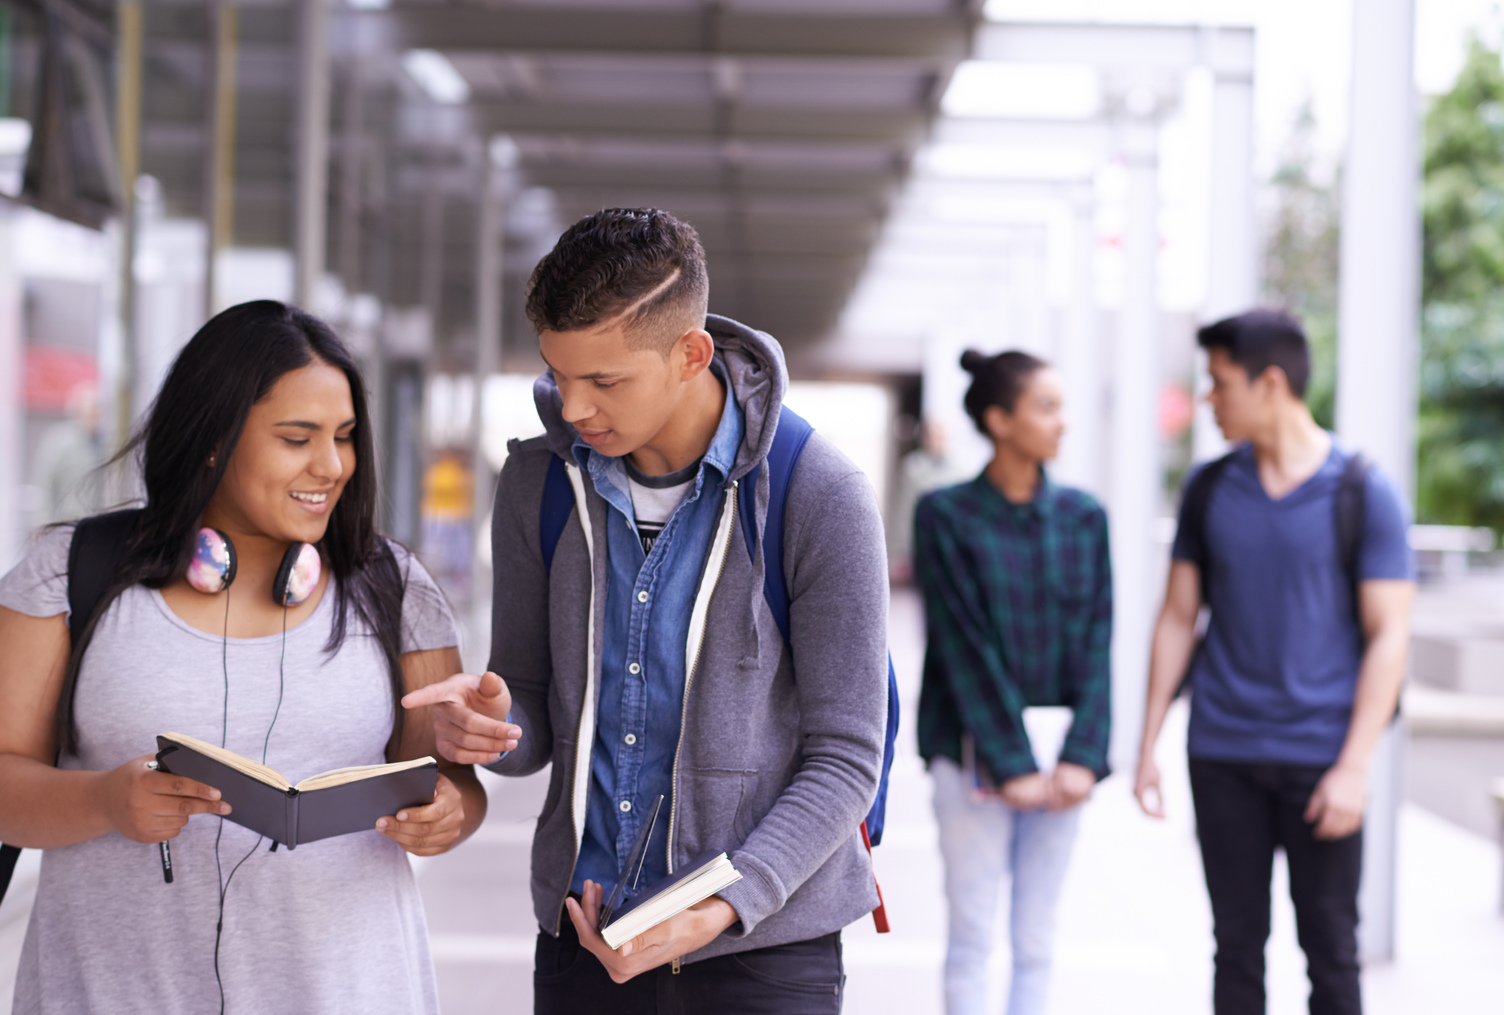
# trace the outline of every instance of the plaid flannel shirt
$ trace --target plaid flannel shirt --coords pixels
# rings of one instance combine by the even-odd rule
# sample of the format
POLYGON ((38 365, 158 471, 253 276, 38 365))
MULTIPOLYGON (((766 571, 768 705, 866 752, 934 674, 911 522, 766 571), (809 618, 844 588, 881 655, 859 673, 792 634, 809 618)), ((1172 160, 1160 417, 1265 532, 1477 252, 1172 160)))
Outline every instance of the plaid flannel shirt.
POLYGON ((983 474, 973 481, 928 494, 915 513, 915 570, 925 603, 927 642, 918 723, 920 753, 927 761, 941 755, 961 764, 963 732, 973 736, 976 761, 997 782, 1038 770, 1021 717, 1024 706, 1070 706, 1075 712, 1059 760, 1080 764, 1105 778, 1110 727, 1110 657, 1112 598, 1107 521, 1103 509, 1089 494, 1050 483, 1044 476, 1032 502, 1011 504, 983 474))

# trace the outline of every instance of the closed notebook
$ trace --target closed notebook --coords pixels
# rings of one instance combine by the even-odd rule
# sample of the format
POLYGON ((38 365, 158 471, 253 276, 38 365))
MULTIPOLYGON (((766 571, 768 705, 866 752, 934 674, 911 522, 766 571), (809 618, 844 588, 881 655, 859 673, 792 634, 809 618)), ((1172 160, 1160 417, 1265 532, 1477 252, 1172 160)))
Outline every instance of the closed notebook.
POLYGON ((290 848, 303 843, 359 831, 373 830, 377 819, 407 807, 431 804, 436 787, 437 763, 431 756, 389 764, 344 768, 318 774, 293 785, 276 770, 212 744, 182 734, 166 733, 157 736, 159 770, 190 778, 217 789, 233 810, 226 818, 290 848))
POLYGON ((742 875, 735 869, 725 853, 705 852, 677 871, 660 880, 623 905, 601 935, 609 946, 614 949, 649 929, 702 901, 741 879, 742 875))

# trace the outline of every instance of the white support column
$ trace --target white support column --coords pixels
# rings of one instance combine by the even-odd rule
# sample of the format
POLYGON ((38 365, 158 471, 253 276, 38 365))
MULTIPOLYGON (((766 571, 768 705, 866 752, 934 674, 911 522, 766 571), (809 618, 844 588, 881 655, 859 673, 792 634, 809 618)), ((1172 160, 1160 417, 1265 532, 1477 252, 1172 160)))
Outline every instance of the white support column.
POLYGON ((1157 97, 1140 86, 1129 92, 1120 115, 1120 149, 1129 177, 1126 236, 1127 282, 1113 358, 1109 508, 1115 610, 1112 659, 1114 678, 1113 698, 1114 766, 1129 771, 1141 729, 1151 631, 1158 590, 1154 527, 1161 494, 1162 472, 1157 424, 1160 387, 1160 319, 1157 295, 1158 223, 1158 122, 1161 105, 1157 97))
POLYGON ((1413 0, 1372 0, 1354 6, 1351 119, 1344 170, 1339 298, 1337 428, 1347 442, 1370 456, 1406 496, 1413 496, 1420 232, 1417 118, 1413 79, 1413 0))
MULTIPOLYGON (((1418 127, 1413 70, 1414 0, 1367 0, 1353 5, 1352 86, 1348 146, 1344 167, 1339 303, 1337 428, 1345 444, 1370 456, 1413 502, 1420 241, 1418 127)), ((1388 960, 1394 958, 1395 839, 1399 802, 1400 735, 1393 731, 1384 738, 1372 765, 1370 801, 1365 828, 1364 876, 1359 899, 1359 950, 1365 960, 1388 960)))
POLYGON ((1094 271, 1096 254, 1096 203, 1092 185, 1082 185, 1071 192, 1070 267, 1069 305, 1065 316, 1065 333, 1059 365, 1065 391, 1065 405, 1068 427, 1059 459, 1052 472, 1060 482, 1103 496, 1106 492, 1102 447, 1106 434, 1106 393, 1103 386, 1102 355, 1097 330, 1094 271))
MULTIPOLYGON (((1208 323, 1251 309, 1259 299, 1259 242, 1256 225, 1253 172, 1254 95, 1251 54, 1245 67, 1214 72, 1207 291, 1202 322, 1208 323)), ((1193 460, 1204 461, 1221 455, 1227 446, 1203 397, 1210 387, 1203 353, 1198 352, 1195 388, 1197 397, 1193 431, 1193 460)))
POLYGON ((300 45, 301 77, 298 113, 297 194, 295 240, 295 275, 294 302, 311 309, 316 290, 325 272, 330 101, 329 0, 302 0, 301 41, 300 45))

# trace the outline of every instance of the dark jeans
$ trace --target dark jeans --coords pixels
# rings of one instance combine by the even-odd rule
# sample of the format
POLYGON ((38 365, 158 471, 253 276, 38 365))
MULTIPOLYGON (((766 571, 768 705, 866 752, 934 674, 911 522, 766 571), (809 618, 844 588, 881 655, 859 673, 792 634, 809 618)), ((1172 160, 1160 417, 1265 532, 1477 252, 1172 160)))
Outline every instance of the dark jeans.
POLYGON ((1325 767, 1219 762, 1192 758, 1190 772, 1199 839, 1214 919, 1216 947, 1214 1006, 1216 1015, 1262 1015, 1265 1011, 1265 945, 1270 931, 1270 886, 1275 848, 1285 849, 1299 942, 1306 956, 1311 987, 1310 1015, 1360 1015, 1361 1005, 1356 939, 1357 897, 1361 871, 1362 831, 1337 841, 1318 841, 1302 815, 1325 767))
POLYGON ((540 930, 535 950, 534 1015, 723 1015, 838 1015, 841 1009, 844 980, 839 932, 806 941, 768 947, 683 964, 675 974, 670 963, 637 976, 622 985, 613 982, 598 959, 580 944, 572 923, 565 916, 558 940, 540 930))

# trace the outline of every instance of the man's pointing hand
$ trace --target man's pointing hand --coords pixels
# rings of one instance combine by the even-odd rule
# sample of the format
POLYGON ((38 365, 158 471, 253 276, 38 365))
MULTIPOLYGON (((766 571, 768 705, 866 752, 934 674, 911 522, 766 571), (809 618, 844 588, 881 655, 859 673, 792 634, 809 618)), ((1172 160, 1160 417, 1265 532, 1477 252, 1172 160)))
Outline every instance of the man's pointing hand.
POLYGON ((480 675, 459 673, 409 693, 402 698, 403 707, 409 709, 433 707, 437 748, 444 758, 458 764, 485 764, 497 761, 502 753, 516 749, 522 729, 506 720, 511 710, 511 695, 505 683, 497 674, 489 671, 480 675))

